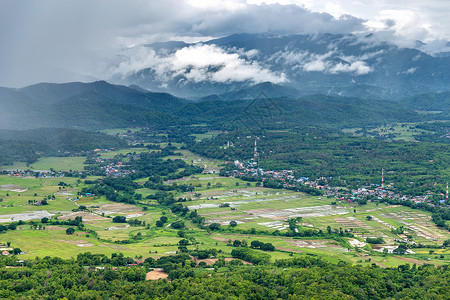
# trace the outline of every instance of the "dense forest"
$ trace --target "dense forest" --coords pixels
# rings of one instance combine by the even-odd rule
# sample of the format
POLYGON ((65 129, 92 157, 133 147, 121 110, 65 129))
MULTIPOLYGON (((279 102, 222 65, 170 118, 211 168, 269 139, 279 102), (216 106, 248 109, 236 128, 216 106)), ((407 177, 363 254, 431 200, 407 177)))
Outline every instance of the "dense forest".
POLYGON ((128 266, 135 261, 120 254, 114 254, 109 258, 105 256, 87 253, 78 255, 76 259, 66 260, 48 257, 38 258, 21 263, 16 262, 15 257, 1 257, 0 262, 2 266, 18 266, 14 268, 1 268, 0 273, 0 297, 14 299, 182 299, 344 299, 450 299, 449 292, 450 270, 447 266, 439 267, 428 265, 419 266, 406 264, 395 268, 382 269, 374 265, 370 267, 353 266, 343 262, 337 264, 329 263, 320 259, 306 256, 294 259, 279 260, 272 264, 263 263, 255 266, 244 266, 239 260, 227 262, 220 258, 211 269, 206 269, 196 263, 186 254, 155 259, 149 258, 137 266, 128 266), (163 268, 169 275, 168 279, 156 281, 145 281, 146 271, 154 267, 163 268))
POLYGON ((319 178, 324 177, 328 178, 331 184, 340 185, 367 185, 373 183, 379 183, 382 167, 386 170, 386 182, 392 182, 397 189, 408 194, 422 194, 429 190, 441 193, 443 185, 436 187, 436 183, 441 184, 449 179, 448 171, 450 167, 450 150, 447 144, 420 142, 416 143, 398 141, 390 142, 369 138, 348 136, 333 130, 316 127, 305 127, 300 129, 287 131, 265 131, 251 132, 239 131, 221 135, 211 140, 206 140, 195 144, 191 149, 195 152, 205 156, 229 161, 238 160, 244 161, 252 158, 254 143, 254 132, 258 137, 259 166, 267 170, 274 170, 291 169, 296 171, 297 177, 319 178), (234 146, 225 147, 229 142, 234 146))
POLYGON ((39 157, 80 155, 87 151, 91 151, 97 148, 104 149, 112 149, 110 148, 120 149, 127 146, 127 142, 119 138, 98 132, 92 132, 74 129, 56 128, 40 128, 42 129, 22 130, 0 130, 0 165, 12 164, 15 161, 22 161, 32 165, 39 157))

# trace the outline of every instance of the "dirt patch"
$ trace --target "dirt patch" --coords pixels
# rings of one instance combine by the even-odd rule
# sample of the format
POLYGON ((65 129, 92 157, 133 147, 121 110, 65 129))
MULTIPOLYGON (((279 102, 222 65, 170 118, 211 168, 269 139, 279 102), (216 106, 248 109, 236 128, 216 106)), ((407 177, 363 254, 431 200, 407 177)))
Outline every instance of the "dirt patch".
POLYGON ((284 247, 277 247, 277 249, 284 251, 294 252, 296 253, 300 253, 304 251, 302 251, 297 249, 293 249, 284 247))
MULTIPOLYGON (((217 260, 218 262, 218 258, 202 259, 198 259, 194 257, 191 256, 192 259, 198 264, 201 262, 205 262, 207 266, 208 265, 213 265, 217 260)), ((235 260, 237 259, 235 258, 225 258, 225 261, 228 262, 235 260)), ((249 265, 253 265, 253 263, 246 261, 242 260, 242 263, 245 264, 249 265)))
POLYGON ((412 258, 398 256, 394 257, 397 258, 401 260, 406 261, 406 262, 418 265, 422 265, 426 262, 412 258))
POLYGON ((350 238, 348 241, 349 242, 351 246, 356 247, 362 247, 366 246, 366 243, 359 241, 360 240, 350 238))
POLYGON ((121 251, 130 250, 130 249, 125 247, 113 244, 109 244, 105 245, 106 244, 102 244, 98 246, 102 247, 106 247, 116 250, 121 251))
POLYGON ((79 247, 90 247, 95 245, 91 243, 83 240, 76 240, 72 241, 64 240, 56 240, 54 241, 62 242, 78 246, 79 247))
POLYGON ((210 215, 214 215, 229 214, 234 212, 238 209, 234 210, 235 211, 231 210, 219 212, 203 213, 198 215, 205 216, 210 215))
POLYGON ((324 206, 304 207, 278 210, 272 209, 258 209, 246 211, 246 212, 262 218, 267 218, 277 220, 282 220, 290 218, 299 217, 307 218, 310 217, 320 217, 336 215, 348 214, 349 210, 345 207, 326 205, 322 205, 324 206))
POLYGON ((96 213, 100 214, 105 213, 103 214, 108 215, 118 213, 130 214, 131 213, 141 213, 141 209, 140 211, 136 206, 127 204, 119 203, 110 203, 112 204, 107 204, 100 206, 100 208, 96 210, 96 213))
POLYGON ((115 230, 126 229, 130 227, 131 226, 127 224, 126 225, 122 225, 112 226, 104 229, 107 230, 115 230))
POLYGON ((37 219, 41 219, 45 217, 49 218, 49 219, 55 214, 51 214, 47 211, 43 210, 42 211, 38 211, 26 213, 17 214, 3 215, 0 216, 0 223, 11 222, 23 220, 21 221, 27 221, 37 219))
POLYGON ((214 237, 212 238, 218 241, 225 242, 226 242, 231 239, 229 238, 224 238, 218 237, 214 237))
POLYGON ((300 248, 309 248, 313 249, 317 248, 334 247, 338 247, 338 246, 334 244, 330 244, 330 241, 326 240, 297 240, 293 241, 287 241, 294 245, 300 248))
POLYGON ((46 226, 45 229, 51 231, 66 230, 66 228, 58 226, 50 225, 52 226, 46 226))
POLYGON ((61 220, 66 220, 70 219, 74 220, 76 216, 77 217, 82 217, 82 220, 87 222, 92 221, 98 221, 107 220, 107 218, 106 218, 90 212, 79 211, 77 212, 71 212, 60 217, 58 218, 61 220))
POLYGON ((156 269, 152 271, 151 271, 146 274, 146 280, 156 280, 168 278, 168 274, 166 273, 161 269, 156 269))
POLYGON ((20 192, 24 192, 28 190, 28 188, 27 188, 12 184, 8 184, 4 185, 0 185, 0 190, 5 191, 20 192))

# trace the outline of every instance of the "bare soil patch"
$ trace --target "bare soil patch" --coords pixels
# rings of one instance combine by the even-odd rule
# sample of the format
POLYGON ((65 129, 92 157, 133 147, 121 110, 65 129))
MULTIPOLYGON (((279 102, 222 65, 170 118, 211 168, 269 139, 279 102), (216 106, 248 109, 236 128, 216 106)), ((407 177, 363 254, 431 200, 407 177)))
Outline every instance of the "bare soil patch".
POLYGON ((215 237, 212 238, 218 241, 225 242, 227 242, 230 238, 215 237))
POLYGON ((103 213, 106 215, 117 213, 125 213, 123 214, 132 213, 141 213, 141 211, 136 206, 127 204, 119 203, 112 203, 110 204, 105 204, 101 206, 100 207, 100 208, 96 210, 96 213, 102 214, 103 213))
POLYGON ((279 210, 273 209, 258 209, 246 211, 246 212, 257 216, 263 218, 267 218, 277 220, 281 220, 289 218, 300 217, 306 218, 311 217, 320 217, 336 215, 348 214, 349 210, 345 207, 326 205, 321 206, 305 207, 286 209, 279 210))
POLYGON ((90 212, 79 211, 77 212, 71 212, 60 217, 58 218, 61 220, 65 220, 72 219, 72 220, 79 216, 83 218, 81 219, 84 221, 90 222, 88 221, 99 221, 108 219, 106 218, 90 212))
POLYGON ((294 245, 301 248, 309 248, 313 249, 318 248, 333 247, 337 247, 339 246, 335 244, 331 244, 329 240, 297 240, 291 241, 293 240, 289 240, 287 241, 294 245))
POLYGON ((404 261, 418 265, 422 265, 426 262, 412 258, 397 256, 395 257, 397 258, 404 261))
POLYGON ((58 226, 50 225, 51 226, 46 226, 45 229, 50 231, 65 230, 66 230, 66 228, 58 226))
POLYGON ((198 214, 202 216, 213 215, 228 214, 235 212, 237 209, 233 211, 231 210, 230 210, 219 212, 204 213, 200 214, 198 214))
POLYGON ((76 240, 72 241, 66 240, 56 240, 54 241, 62 242, 74 245, 81 247, 90 247, 95 245, 91 243, 83 240, 76 240))
POLYGON ((23 221, 27 221, 37 219, 41 219, 45 217, 49 218, 50 219, 54 214, 49 213, 48 211, 42 210, 41 211, 37 211, 17 214, 3 215, 0 216, 0 223, 18 221, 22 220, 23 221))
POLYGON ((303 252, 303 251, 296 249, 289 248, 283 247, 277 247, 277 249, 285 251, 296 252, 294 253, 299 253, 303 252))
POLYGON ((5 185, 0 185, 0 190, 5 191, 20 192, 24 192, 28 190, 29 189, 18 185, 11 184, 7 184, 5 185))
POLYGON ((156 269, 152 271, 151 271, 146 274, 146 280, 156 280, 168 278, 168 274, 166 273, 161 269, 156 269))
MULTIPOLYGON (((217 260, 218 262, 218 258, 202 259, 198 259, 194 257, 191 256, 192 258, 197 264, 201 262, 205 262, 207 266, 208 265, 213 265, 217 260)), ((235 260, 237 259, 235 258, 225 258, 225 261, 228 262, 235 260)), ((253 263, 246 261, 242 260, 243 264, 253 265, 253 263)))

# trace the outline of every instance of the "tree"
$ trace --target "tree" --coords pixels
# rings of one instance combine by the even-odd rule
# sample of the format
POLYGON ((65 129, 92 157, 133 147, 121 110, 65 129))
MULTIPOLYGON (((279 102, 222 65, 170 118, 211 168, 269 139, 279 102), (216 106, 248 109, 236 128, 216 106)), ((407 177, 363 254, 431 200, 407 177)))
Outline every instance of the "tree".
POLYGON ((253 248, 260 248, 261 242, 256 240, 254 241, 252 241, 250 247, 253 248))
POLYGON ((209 225, 209 229, 212 230, 218 230, 220 228, 220 224, 218 223, 213 223, 209 225))
POLYGON ((450 245, 450 239, 447 240, 446 239, 443 243, 444 248, 445 247, 449 247, 450 245))
POLYGON ((46 217, 45 217, 41 219, 41 222, 45 224, 46 223, 48 223, 49 219, 46 217))
POLYGON ((239 240, 234 240, 233 243, 233 247, 240 247, 241 245, 241 241, 239 240))
POLYGON ((12 252, 13 252, 14 255, 17 255, 21 253, 23 251, 19 248, 14 248, 12 252))
POLYGON ((160 219, 163 223, 166 223, 168 219, 166 216, 161 216, 160 219))
POLYGON ((72 235, 75 231, 75 229, 71 227, 67 228, 69 229, 66 229, 66 234, 68 235, 72 235))
POLYGON ((157 220, 156 222, 156 226, 159 227, 163 227, 164 225, 164 224, 161 220, 157 220))
POLYGON ((124 216, 115 216, 112 221, 115 223, 126 223, 126 217, 124 216))
POLYGON ((373 217, 369 215, 365 217, 367 218, 366 219, 369 221, 370 221, 374 218, 373 217))
POLYGON ((185 239, 181 239, 178 243, 180 246, 184 246, 189 245, 189 240, 185 239))
POLYGON ((260 245, 261 250, 268 251, 275 251, 275 247, 270 243, 261 243, 261 247, 260 245))
POLYGON ((399 247, 393 250, 393 253, 402 255, 406 253, 407 249, 405 245, 404 244, 400 244, 399 247))
POLYGON ((235 221, 230 221, 229 225, 232 227, 236 227, 237 226, 237 222, 235 221))
POLYGON ((382 237, 373 238, 367 237, 366 240, 367 243, 374 244, 384 244, 384 241, 382 237))
POLYGON ((178 221, 172 223, 171 226, 171 227, 175 229, 179 229, 184 228, 185 225, 183 221, 182 220, 178 220, 178 221))

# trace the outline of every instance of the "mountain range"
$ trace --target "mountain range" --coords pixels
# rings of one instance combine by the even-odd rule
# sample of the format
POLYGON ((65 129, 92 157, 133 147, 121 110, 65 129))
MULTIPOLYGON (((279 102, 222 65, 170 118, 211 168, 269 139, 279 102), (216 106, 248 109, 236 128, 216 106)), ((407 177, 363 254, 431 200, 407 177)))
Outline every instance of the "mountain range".
POLYGON ((293 96, 297 97, 314 94, 338 95, 371 99, 400 99, 418 94, 450 91, 450 56, 444 54, 433 56, 421 51, 419 42, 418 49, 403 48, 377 40, 374 35, 329 34, 277 36, 273 35, 238 34, 201 43, 168 42, 142 45, 137 56, 137 48, 130 49, 111 63, 110 70, 112 74, 111 81, 123 84, 135 84, 154 91, 168 92, 178 96, 195 99, 204 98, 209 99, 224 94, 225 98, 253 98, 252 90, 255 85, 267 82, 272 83, 277 95, 293 96), (249 90, 246 95, 242 90, 249 90))
POLYGON ((450 56, 442 54, 435 57, 416 49, 402 48, 376 40, 373 35, 339 35, 333 34, 280 36, 270 35, 238 34, 201 43, 168 42, 144 45, 137 48, 131 48, 110 65, 111 80, 117 85, 102 80, 89 83, 73 82, 59 84, 41 83, 18 89, 0 87, 0 129, 23 129, 51 127, 94 129, 140 126, 166 127, 175 125, 208 123, 218 128, 229 126, 232 120, 249 120, 248 115, 266 105, 277 108, 270 127, 309 125, 344 126, 364 126, 390 122, 450 119, 450 56))
POLYGON ((431 116, 434 119, 446 119, 450 117, 449 93, 433 93, 418 95, 398 101, 386 100, 370 100, 353 97, 320 94, 304 96, 295 96, 295 90, 270 83, 262 83, 241 90, 208 97, 195 101, 179 98, 167 93, 154 93, 134 85, 130 86, 115 85, 104 81, 88 83, 77 82, 61 84, 43 83, 18 89, 0 88, 0 129, 28 129, 45 127, 76 128, 95 130, 109 128, 145 127, 147 126, 167 128, 178 125, 201 124, 208 124, 216 128, 228 128, 237 124, 241 126, 272 128, 307 126, 359 127, 394 122, 409 122, 425 120, 431 116), (417 114, 415 110, 427 111, 432 110, 432 114, 417 114), (264 119, 264 125, 257 119, 264 119))

